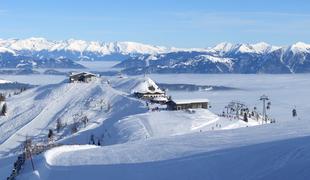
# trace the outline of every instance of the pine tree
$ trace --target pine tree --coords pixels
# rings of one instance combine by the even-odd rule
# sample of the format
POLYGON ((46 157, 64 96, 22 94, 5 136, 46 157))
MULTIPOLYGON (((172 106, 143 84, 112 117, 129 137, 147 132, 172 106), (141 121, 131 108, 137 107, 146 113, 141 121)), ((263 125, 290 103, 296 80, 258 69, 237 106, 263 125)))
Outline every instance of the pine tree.
POLYGON ((54 134, 52 129, 49 129, 48 138, 50 141, 52 139, 54 134))
POLYGON ((244 121, 247 122, 248 122, 248 120, 247 113, 244 113, 244 121))

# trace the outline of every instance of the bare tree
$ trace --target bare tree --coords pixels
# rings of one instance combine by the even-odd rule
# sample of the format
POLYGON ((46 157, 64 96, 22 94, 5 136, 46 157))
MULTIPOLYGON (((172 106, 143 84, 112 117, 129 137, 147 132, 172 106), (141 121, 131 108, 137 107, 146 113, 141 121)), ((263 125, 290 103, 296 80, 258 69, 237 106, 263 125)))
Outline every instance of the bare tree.
POLYGON ((71 127, 71 133, 73 134, 77 132, 78 130, 78 122, 74 122, 71 127))
POLYGON ((58 118, 56 124, 56 129, 57 133, 59 133, 61 129, 66 125, 64 124, 63 123, 61 118, 58 118))
POLYGON ((7 100, 6 99, 5 95, 1 93, 0 94, 0 102, 3 101, 7 100))
POLYGON ((3 116, 5 116, 7 112, 7 107, 6 103, 4 103, 1 109, 0 115, 3 116))
POLYGON ((89 120, 87 116, 86 115, 82 117, 81 120, 84 125, 85 128, 89 120))
POLYGON ((54 136, 53 130, 51 129, 49 129, 48 136, 48 141, 52 141, 54 136))

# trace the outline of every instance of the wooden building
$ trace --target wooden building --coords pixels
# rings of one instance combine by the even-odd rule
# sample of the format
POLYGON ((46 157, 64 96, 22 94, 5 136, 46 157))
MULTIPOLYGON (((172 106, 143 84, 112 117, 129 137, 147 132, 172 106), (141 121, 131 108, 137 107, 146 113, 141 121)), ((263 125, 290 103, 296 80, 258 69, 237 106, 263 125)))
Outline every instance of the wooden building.
POLYGON ((143 99, 150 100, 157 98, 163 97, 167 96, 165 94, 165 92, 135 92, 134 95, 139 98, 143 99))
POLYGON ((77 82, 82 82, 86 83, 91 81, 93 79, 97 77, 96 75, 91 73, 85 72, 82 72, 78 73, 74 73, 69 76, 69 81, 70 83, 77 82))
POLYGON ((176 110, 193 109, 197 109, 199 108, 208 109, 209 100, 207 99, 190 99, 186 100, 171 100, 167 102, 167 106, 168 110, 176 110))

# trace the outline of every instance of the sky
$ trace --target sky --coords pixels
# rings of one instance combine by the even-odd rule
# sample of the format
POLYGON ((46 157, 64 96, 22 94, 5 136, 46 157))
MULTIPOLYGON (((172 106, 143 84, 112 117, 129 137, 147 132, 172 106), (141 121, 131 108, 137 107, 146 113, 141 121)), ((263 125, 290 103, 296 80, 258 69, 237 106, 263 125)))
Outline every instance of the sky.
POLYGON ((265 42, 276 45, 287 45, 302 41, 310 44, 310 0, 304 0, 199 0, 86 0, 0 0, 0 39, 15 38, 42 37, 52 40, 78 39, 111 42, 116 41, 132 41, 156 45, 180 47, 210 47, 222 42, 241 43, 250 43, 265 42))

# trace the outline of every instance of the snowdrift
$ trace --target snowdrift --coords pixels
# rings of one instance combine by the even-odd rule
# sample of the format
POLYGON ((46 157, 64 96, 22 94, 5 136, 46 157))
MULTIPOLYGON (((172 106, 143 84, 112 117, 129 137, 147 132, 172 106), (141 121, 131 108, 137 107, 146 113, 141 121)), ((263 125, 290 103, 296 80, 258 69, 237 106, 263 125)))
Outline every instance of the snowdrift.
MULTIPOLYGON (((307 170, 310 159, 309 151, 310 149, 310 143, 309 139, 310 131, 309 127, 301 128, 297 125, 286 123, 278 125, 260 126, 224 131, 203 132, 163 138, 155 138, 146 140, 111 146, 101 147, 87 146, 69 146, 59 147, 46 152, 44 156, 36 158, 36 163, 43 163, 40 167, 39 174, 42 179, 100 179, 104 178, 111 179, 304 179, 310 175, 307 170), (297 127, 300 131, 294 131, 297 127)), ((20 178, 27 177, 27 173, 20 178)))

